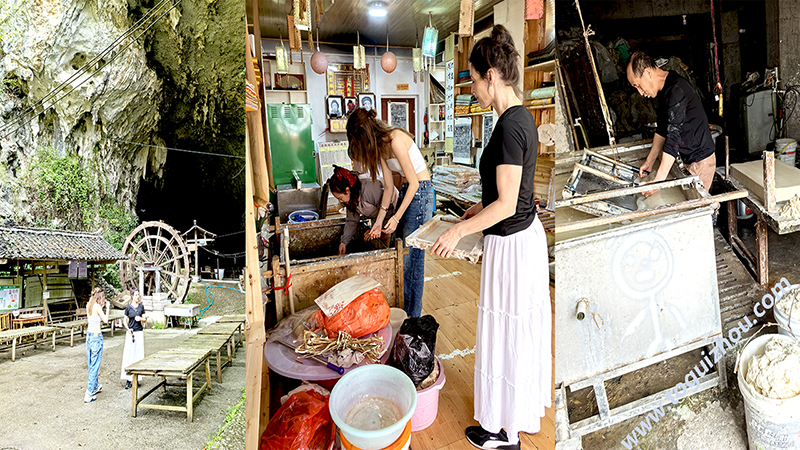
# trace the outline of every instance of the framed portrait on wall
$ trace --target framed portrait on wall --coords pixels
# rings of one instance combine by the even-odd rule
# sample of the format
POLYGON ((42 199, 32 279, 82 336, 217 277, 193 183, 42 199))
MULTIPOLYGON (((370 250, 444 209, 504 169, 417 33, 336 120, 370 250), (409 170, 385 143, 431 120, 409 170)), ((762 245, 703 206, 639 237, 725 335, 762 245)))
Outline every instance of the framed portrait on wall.
POLYGON ((369 111, 376 108, 376 95, 373 93, 358 93, 358 106, 366 109, 369 111))
POLYGON ((343 104, 343 97, 339 96, 331 95, 333 96, 328 96, 326 101, 327 105, 327 113, 329 117, 334 118, 338 118, 343 117, 344 113, 343 104))
POLYGON ((344 100, 345 105, 344 110, 345 115, 349 115, 354 109, 358 107, 358 102, 357 98, 353 97, 345 97, 344 100))

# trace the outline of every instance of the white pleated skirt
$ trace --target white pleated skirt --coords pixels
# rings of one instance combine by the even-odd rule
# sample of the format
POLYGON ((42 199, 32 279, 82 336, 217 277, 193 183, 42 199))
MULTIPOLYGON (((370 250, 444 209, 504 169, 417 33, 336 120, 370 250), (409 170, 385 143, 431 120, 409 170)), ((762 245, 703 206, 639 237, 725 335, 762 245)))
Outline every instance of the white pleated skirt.
MULTIPOLYGON (((135 341, 132 341, 131 333, 126 330, 125 334, 126 338, 124 346, 121 371, 121 380, 126 381, 132 381, 132 376, 125 373, 125 368, 135 363, 144 359, 144 336, 143 331, 134 331, 135 341)), ((142 380, 141 375, 137 379, 142 380)))
POLYGON ((475 418, 485 430, 496 433, 505 428, 511 442, 515 442, 518 432, 537 433, 540 429, 540 421, 552 400, 551 310, 547 245, 546 234, 538 217, 527 229, 508 236, 487 235, 485 239, 482 265, 474 384, 475 418))

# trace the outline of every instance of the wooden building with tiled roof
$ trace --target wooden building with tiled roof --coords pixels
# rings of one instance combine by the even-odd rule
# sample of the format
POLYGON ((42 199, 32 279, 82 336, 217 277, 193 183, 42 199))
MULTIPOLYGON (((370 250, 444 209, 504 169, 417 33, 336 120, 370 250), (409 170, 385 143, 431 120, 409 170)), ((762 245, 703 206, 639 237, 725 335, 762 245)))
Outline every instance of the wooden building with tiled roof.
POLYGON ((10 226, 0 224, 0 313, 31 308, 42 308, 48 321, 68 320, 83 308, 94 285, 94 274, 105 269, 108 265, 127 258, 123 253, 112 246, 99 233, 79 232, 51 229, 10 226))

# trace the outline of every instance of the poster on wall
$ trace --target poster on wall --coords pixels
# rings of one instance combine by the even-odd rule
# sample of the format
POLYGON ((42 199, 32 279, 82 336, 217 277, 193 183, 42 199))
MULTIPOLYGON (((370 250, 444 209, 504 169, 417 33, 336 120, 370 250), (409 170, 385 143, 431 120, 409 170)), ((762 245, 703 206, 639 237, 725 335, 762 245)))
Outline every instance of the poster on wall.
POLYGON ((20 308, 20 286, 16 285, 7 285, 3 286, 0 286, 0 311, 9 310, 15 310, 20 308))
POLYGON ((323 183, 327 181, 333 174, 335 165, 352 170, 352 162, 348 155, 348 142, 346 141, 324 142, 318 143, 318 149, 317 153, 320 178, 323 183))
POLYGON ((481 146, 478 150, 476 157, 475 166, 479 167, 481 157, 484 149, 487 147, 492 134, 493 127, 494 121, 494 114, 486 114, 482 116, 482 125, 481 146))
POLYGON ((453 162, 460 164, 470 164, 472 133, 472 123, 471 118, 456 118, 455 120, 453 146, 453 162))
POLYGON ((446 104, 445 108, 446 112, 445 119, 445 137, 453 137, 454 125, 454 60, 450 60, 446 62, 446 85, 445 92, 446 104))
POLYGON ((389 102, 388 107, 389 125, 409 130, 408 106, 408 102, 389 102))
POLYGON ((345 97, 354 97, 357 93, 370 92, 369 64, 367 64, 366 70, 355 70, 353 64, 329 64, 327 74, 327 95, 339 95, 345 97))

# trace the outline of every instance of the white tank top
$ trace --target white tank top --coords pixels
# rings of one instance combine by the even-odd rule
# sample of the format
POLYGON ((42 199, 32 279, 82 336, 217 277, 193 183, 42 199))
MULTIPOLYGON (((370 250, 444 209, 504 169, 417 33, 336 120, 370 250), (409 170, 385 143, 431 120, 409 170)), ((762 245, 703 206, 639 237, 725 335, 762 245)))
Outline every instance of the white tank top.
MULTIPOLYGON (((412 142, 412 144, 408 151, 411 162, 415 173, 419 173, 428 168, 423 157, 416 143, 412 142)), ((403 171, 399 162, 396 158, 392 158, 386 160, 388 166, 392 171, 400 173, 404 178, 406 175, 403 171)))

